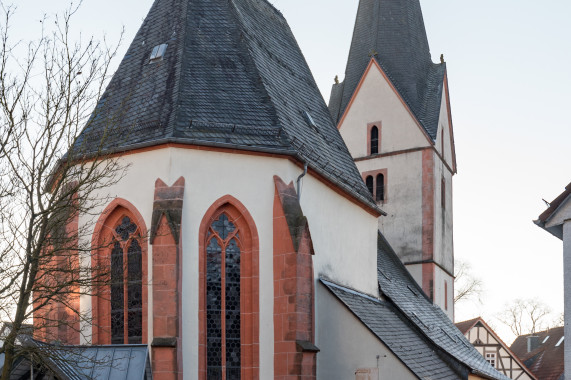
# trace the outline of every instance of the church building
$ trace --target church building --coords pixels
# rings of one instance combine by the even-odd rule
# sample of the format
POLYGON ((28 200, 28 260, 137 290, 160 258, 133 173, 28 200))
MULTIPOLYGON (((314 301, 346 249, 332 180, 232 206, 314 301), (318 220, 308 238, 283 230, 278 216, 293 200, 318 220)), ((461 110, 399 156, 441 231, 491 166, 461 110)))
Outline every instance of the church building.
MULTIPOLYGON (((100 192, 112 198, 88 215, 78 215, 72 223, 91 227, 92 252, 88 260, 81 256, 82 265, 111 268, 111 283, 75 300, 88 317, 77 321, 76 329, 35 333, 36 344, 51 345, 54 335, 72 351, 103 352, 120 361, 98 378, 214 380, 259 379, 368 379, 508 379, 489 364, 453 325, 452 177, 456 170, 445 63, 432 64, 419 0, 361 0, 345 80, 334 86, 329 108, 322 97, 306 61, 283 15, 267 0, 156 0, 77 142, 77 148, 95 156, 99 146, 127 168, 124 176, 100 192), (118 368, 135 371, 128 377, 117 374, 118 368)), ((70 365, 66 363, 51 362, 56 378, 84 378, 94 371, 70 365)))

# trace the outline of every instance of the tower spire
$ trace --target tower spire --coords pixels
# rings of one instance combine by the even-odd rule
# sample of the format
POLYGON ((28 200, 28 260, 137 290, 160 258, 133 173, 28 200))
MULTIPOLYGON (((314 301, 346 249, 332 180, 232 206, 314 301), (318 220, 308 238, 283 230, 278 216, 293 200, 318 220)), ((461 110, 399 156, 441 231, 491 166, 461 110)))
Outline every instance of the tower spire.
POLYGON ((330 109, 338 109, 337 115, 332 111, 335 122, 341 118, 369 62, 373 58, 378 62, 420 122, 431 136, 435 139, 445 67, 443 64, 433 64, 431 57, 427 36, 419 0, 360 0, 343 86, 342 94, 331 98, 330 109))

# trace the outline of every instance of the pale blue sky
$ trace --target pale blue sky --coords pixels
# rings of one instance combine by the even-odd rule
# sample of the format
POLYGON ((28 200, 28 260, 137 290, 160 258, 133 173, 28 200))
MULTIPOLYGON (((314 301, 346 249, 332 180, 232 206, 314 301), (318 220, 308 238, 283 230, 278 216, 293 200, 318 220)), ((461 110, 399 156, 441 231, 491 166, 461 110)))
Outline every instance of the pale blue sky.
MULTIPOLYGON (((482 314, 493 323, 493 316, 506 302, 519 297, 539 297, 558 312, 562 312, 562 243, 531 223, 546 208, 541 199, 553 200, 571 180, 570 159, 571 127, 569 119, 571 79, 569 72, 571 57, 571 24, 568 20, 571 4, 568 0, 547 0, 540 2, 528 0, 429 0, 421 0, 432 54, 435 62, 443 52, 448 65, 451 99, 459 172, 454 181, 455 241, 456 256, 469 261, 487 289, 483 305, 459 305, 456 319, 461 320, 482 314)), ((274 5, 283 12, 294 32, 326 100, 335 75, 343 77, 358 0, 273 0, 274 5)), ((76 19, 76 30, 101 36, 104 31, 112 41, 124 25, 126 32, 122 52, 126 49, 151 5, 153 0, 86 0, 76 19)), ((13 33, 23 39, 36 37, 40 27, 39 20, 44 12, 50 14, 65 7, 68 0, 16 0, 19 9, 13 33)), ((505 340, 511 341, 511 337, 495 323, 505 340)))

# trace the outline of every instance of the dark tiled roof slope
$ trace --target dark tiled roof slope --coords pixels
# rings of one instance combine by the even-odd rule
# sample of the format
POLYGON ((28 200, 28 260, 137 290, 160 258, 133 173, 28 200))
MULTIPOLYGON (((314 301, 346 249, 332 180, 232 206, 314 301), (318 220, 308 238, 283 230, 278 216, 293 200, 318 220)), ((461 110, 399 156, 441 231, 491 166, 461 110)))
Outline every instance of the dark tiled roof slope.
POLYGON ((372 0, 360 0, 345 76, 344 82, 334 86, 329 106, 334 120, 339 121, 346 109, 372 57, 376 59, 411 110, 431 138, 435 140, 437 134, 446 64, 433 64, 431 56, 419 0, 392 0, 388 1, 372 0))
POLYGON ((345 144, 333 122, 308 66, 290 29, 281 13, 265 0, 156 0, 78 142, 78 147, 93 152, 103 136, 107 136, 102 146, 104 150, 127 150, 139 146, 175 142, 286 154, 308 163, 309 167, 370 207, 379 210, 366 188, 345 144), (154 63, 148 63, 153 47, 168 43, 164 60, 154 63), (305 112, 314 120, 315 127, 311 126, 305 112))
POLYGON ((446 353, 436 347, 419 331, 389 302, 382 301, 322 279, 322 283, 343 303, 352 311, 359 320, 365 325, 420 379, 437 379, 446 380, 467 379, 469 371, 465 366, 461 365, 446 353))
POLYGON ((564 327, 559 327, 533 334, 538 337, 539 342, 539 346, 534 350, 527 352, 527 342, 528 338, 531 334, 520 336, 513 342, 510 348, 519 359, 541 380, 558 380, 564 375, 564 340, 558 347, 557 344, 564 335, 564 327), (545 340, 549 335, 549 339, 545 340))
POLYGON ((444 312, 430 301, 402 263, 384 237, 379 232, 378 253, 378 276, 381 293, 392 301, 397 308, 432 342, 460 362, 468 367, 473 373, 493 379, 508 379, 495 370, 484 358, 467 340, 461 332, 457 329, 444 312))

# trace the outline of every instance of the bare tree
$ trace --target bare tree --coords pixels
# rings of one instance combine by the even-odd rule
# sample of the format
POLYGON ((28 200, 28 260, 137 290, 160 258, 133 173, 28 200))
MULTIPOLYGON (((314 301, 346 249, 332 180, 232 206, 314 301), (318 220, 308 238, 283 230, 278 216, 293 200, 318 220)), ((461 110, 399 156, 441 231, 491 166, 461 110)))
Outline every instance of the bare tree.
POLYGON ((105 188, 119 179, 125 170, 117 160, 103 154, 106 136, 88 140, 78 138, 82 129, 94 119, 91 114, 106 85, 111 60, 115 55, 118 46, 109 46, 92 38, 84 41, 71 38, 70 22, 78 7, 72 5, 66 12, 49 20, 54 29, 50 31, 45 18, 43 34, 35 41, 26 43, 12 40, 10 24, 15 8, 0 3, 0 320, 10 321, 10 329, 0 350, 6 357, 0 380, 8 380, 18 353, 17 339, 33 319, 33 328, 41 330, 46 340, 54 340, 67 330, 80 331, 80 321, 88 317, 79 309, 79 296, 91 294, 94 285, 109 281, 108 268, 93 268, 81 263, 88 260, 92 251, 91 240, 86 238, 93 225, 75 223, 79 215, 90 215, 93 209, 107 202, 105 188))
POLYGON ((498 320, 510 328, 513 333, 517 336, 534 333, 542 330, 548 327, 549 318, 551 311, 547 305, 535 298, 536 299, 518 299, 507 305, 506 310, 498 315, 498 320))
POLYGON ((455 264, 455 279, 454 283, 455 287, 454 302, 456 304, 462 301, 466 301, 476 299, 481 302, 480 300, 483 290, 483 285, 481 280, 473 275, 471 265, 465 261, 457 260, 455 264))

